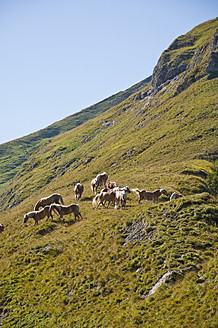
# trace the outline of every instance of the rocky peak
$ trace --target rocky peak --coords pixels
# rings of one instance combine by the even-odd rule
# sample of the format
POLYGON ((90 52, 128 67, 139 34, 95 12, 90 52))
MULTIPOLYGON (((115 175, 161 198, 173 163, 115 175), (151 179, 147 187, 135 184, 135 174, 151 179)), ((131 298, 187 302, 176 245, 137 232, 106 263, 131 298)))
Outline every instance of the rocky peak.
POLYGON ((151 93, 157 93, 166 82, 171 80, 178 76, 180 77, 180 82, 177 91, 179 93, 187 88, 190 84, 207 75, 210 78, 214 78, 218 76, 218 18, 200 25, 185 35, 179 37, 170 45, 168 49, 163 52, 153 71, 151 85, 151 93))

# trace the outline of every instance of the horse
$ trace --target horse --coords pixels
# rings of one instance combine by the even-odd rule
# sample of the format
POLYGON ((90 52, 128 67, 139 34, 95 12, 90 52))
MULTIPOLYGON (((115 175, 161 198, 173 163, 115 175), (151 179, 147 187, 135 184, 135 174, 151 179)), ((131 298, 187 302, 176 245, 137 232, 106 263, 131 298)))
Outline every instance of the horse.
POLYGON ((120 191, 118 190, 123 191, 124 191, 128 193, 130 193, 131 192, 128 186, 126 186, 122 188, 118 187, 113 188, 113 191, 120 191))
POLYGON ((121 188, 117 187, 113 189, 116 193, 115 202, 115 208, 117 209, 119 208, 119 204, 121 204, 121 209, 125 209, 127 198, 127 193, 130 193, 130 190, 128 186, 127 186, 123 188, 121 188))
POLYGON ((165 194, 167 196, 169 195, 165 189, 157 189, 156 191, 152 192, 144 190, 142 190, 140 191, 137 187, 136 189, 132 189, 133 192, 139 196, 138 202, 140 205, 142 199, 143 200, 148 200, 153 202, 154 203, 158 203, 158 198, 161 196, 159 195, 165 194))
POLYGON ((106 183, 108 189, 112 189, 116 187, 117 187, 119 186, 115 183, 117 182, 114 182, 108 181, 107 184, 106 183))
POLYGON ((64 202, 62 196, 59 194, 53 194, 45 198, 41 198, 36 204, 34 210, 36 211, 41 207, 46 207, 44 206, 49 205, 53 203, 60 204, 60 201, 64 206, 64 202))
POLYGON ((96 177, 97 183, 97 187, 100 186, 104 186, 106 189, 107 185, 106 187, 106 182, 108 178, 108 176, 106 172, 104 172, 102 173, 97 175, 96 177))
POLYGON ((97 175, 91 182, 91 189, 93 194, 95 193, 96 195, 98 187, 104 186, 102 187, 107 188, 107 186, 106 182, 108 178, 108 176, 106 172, 104 172, 102 173, 97 175))
POLYGON ((127 199, 127 195, 125 191, 121 190, 117 190, 116 192, 115 201, 115 208, 117 209, 119 208, 119 204, 121 204, 121 211, 124 208, 125 209, 127 199))
POLYGON ((53 212, 59 215, 59 219, 63 220, 64 222, 63 216, 68 214, 73 213, 76 221, 77 216, 79 219, 81 216, 82 220, 83 218, 80 212, 79 211, 79 205, 77 204, 71 204, 68 206, 66 206, 58 204, 51 204, 49 210, 51 215, 52 211, 53 212))
POLYGON ((77 183, 74 189, 75 194, 75 198, 77 202, 81 197, 84 190, 84 188, 82 184, 81 183, 77 183))
POLYGON ((95 193, 96 195, 97 191, 97 186, 98 188, 97 184, 97 180, 95 177, 91 182, 91 188, 93 195, 95 193))
POLYGON ((109 205, 112 201, 113 203, 115 202, 116 192, 112 190, 105 191, 104 188, 100 193, 96 195, 92 203, 94 207, 95 205, 97 209, 100 204, 102 204, 106 208, 105 203, 108 202, 107 209, 109 205))
POLYGON ((2 224, 0 224, 0 232, 1 234, 4 230, 4 225, 2 224))
POLYGON ((35 220, 35 224, 33 225, 38 225, 38 221, 42 219, 46 216, 47 216, 46 222, 48 220, 51 215, 53 221, 53 217, 51 213, 50 212, 50 206, 45 206, 44 208, 39 211, 33 211, 25 214, 24 217, 24 223, 26 223, 27 222, 29 218, 33 218, 35 220))
POLYGON ((183 197, 182 195, 175 192, 170 196, 170 201, 178 198, 183 197))

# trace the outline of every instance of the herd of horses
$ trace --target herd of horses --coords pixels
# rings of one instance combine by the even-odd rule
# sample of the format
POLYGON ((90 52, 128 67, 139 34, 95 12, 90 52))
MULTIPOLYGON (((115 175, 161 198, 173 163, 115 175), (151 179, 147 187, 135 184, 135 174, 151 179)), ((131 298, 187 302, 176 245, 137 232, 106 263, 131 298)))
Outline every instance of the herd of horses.
MULTIPOLYGON (((92 201, 93 207, 97 208, 101 205, 107 208, 111 204, 113 204, 114 208, 119 209, 117 208, 125 209, 127 198, 127 194, 131 192, 128 186, 121 188, 114 182, 108 181, 108 176, 106 172, 102 173, 97 175, 91 182, 91 188, 92 192, 95 196, 92 201), (104 188, 100 191, 97 195, 98 188, 104 188)), ((53 194, 45 198, 41 198, 36 204, 34 208, 34 211, 26 213, 24 216, 24 223, 26 223, 29 218, 33 218, 35 222, 35 225, 38 225, 38 221, 46 217, 47 216, 46 222, 51 216, 51 221, 53 221, 53 214, 57 214, 62 221, 64 221, 63 216, 69 214, 73 213, 75 218, 83 218, 79 210, 79 205, 74 203, 68 206, 64 205, 63 197, 59 194, 53 194)), ((132 190, 138 197, 138 204, 140 204, 142 200, 146 200, 151 201, 154 203, 158 203, 158 200, 161 195, 169 196, 165 189, 158 189, 152 192, 144 190, 140 190, 137 188, 132 190)), ((81 183, 77 183, 74 189, 76 202, 80 200, 84 191, 84 187, 81 183)), ((181 197, 183 196, 175 192, 171 195, 170 200, 181 197)), ((0 226, 0 233, 1 231, 1 224, 0 226)))

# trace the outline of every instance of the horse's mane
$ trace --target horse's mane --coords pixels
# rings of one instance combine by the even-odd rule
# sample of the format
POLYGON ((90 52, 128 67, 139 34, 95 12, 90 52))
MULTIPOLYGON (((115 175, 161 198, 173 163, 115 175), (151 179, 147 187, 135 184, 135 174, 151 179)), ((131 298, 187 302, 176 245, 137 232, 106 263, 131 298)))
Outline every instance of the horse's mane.
POLYGON ((41 202, 41 198, 35 205, 34 209, 35 211, 38 210, 38 209, 41 202))

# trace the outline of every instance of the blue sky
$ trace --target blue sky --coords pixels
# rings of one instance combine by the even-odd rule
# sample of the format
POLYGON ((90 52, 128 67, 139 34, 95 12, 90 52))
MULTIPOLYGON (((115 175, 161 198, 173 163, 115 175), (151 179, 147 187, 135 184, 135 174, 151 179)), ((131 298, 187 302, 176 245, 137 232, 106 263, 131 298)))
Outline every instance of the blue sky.
POLYGON ((157 1, 136 0, 6 0, 0 0, 0 42, 1 46, 0 57, 0 104, 1 120, 0 143, 18 138, 45 127, 65 117, 81 110, 135 84, 145 78, 151 75, 154 67, 161 54, 173 41, 178 36, 186 33, 197 25, 217 16, 218 2, 211 0, 185 0, 181 1, 173 0, 157 1))

